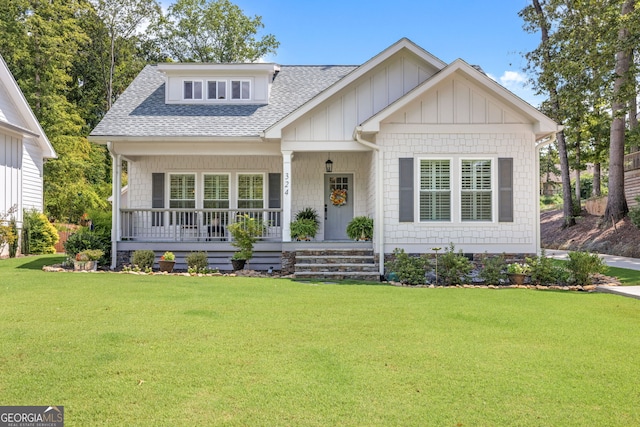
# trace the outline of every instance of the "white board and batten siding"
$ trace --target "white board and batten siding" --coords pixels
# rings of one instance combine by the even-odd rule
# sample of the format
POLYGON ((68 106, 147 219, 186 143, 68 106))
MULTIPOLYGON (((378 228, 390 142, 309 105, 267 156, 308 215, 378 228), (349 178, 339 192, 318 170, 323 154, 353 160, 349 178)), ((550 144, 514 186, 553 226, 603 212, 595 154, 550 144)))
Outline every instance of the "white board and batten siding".
POLYGON ((355 127, 376 113, 382 110, 426 80, 437 72, 436 68, 430 66, 412 53, 406 51, 402 54, 391 57, 318 106, 290 125, 283 129, 282 140, 299 142, 308 141, 352 141, 355 127))
POLYGON ((3 133, 0 129, 0 213, 3 214, 14 206, 18 207, 18 212, 21 212, 22 205, 20 192, 21 188, 21 180, 22 176, 21 167, 23 149, 22 146, 22 139, 10 133, 3 133))

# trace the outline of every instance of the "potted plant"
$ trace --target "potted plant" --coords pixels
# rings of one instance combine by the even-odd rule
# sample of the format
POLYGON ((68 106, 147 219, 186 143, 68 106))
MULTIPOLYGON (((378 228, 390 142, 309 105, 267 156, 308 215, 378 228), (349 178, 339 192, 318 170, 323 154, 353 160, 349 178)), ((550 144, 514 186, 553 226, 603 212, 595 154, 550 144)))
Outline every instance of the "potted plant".
POLYGON ((163 272, 171 273, 175 265, 175 254, 169 251, 167 251, 160 257, 159 264, 159 269, 162 273, 163 272))
POLYGON ((352 219, 347 226, 346 231, 348 237, 353 240, 371 240, 373 237, 373 219, 369 217, 365 216, 357 216, 352 219))
POLYGON ((98 260, 104 255, 104 251, 97 249, 88 249, 80 252, 76 254, 74 261, 74 271, 96 271, 98 266, 98 260))
POLYGON ((253 257, 253 247, 258 238, 263 235, 266 228, 264 221, 258 218, 254 218, 247 214, 236 216, 236 221, 228 226, 228 230, 232 237, 232 245, 238 249, 231 258, 232 265, 234 271, 243 269, 246 262, 253 257))
POLYGON ((528 264, 520 263, 511 263, 507 265, 507 274, 511 283, 515 285, 523 285, 527 276, 530 272, 530 267, 528 264))
POLYGON ((317 233, 320 223, 317 211, 312 208, 308 207, 296 213, 296 218, 290 225, 290 234, 292 239, 301 240, 311 240, 317 233))

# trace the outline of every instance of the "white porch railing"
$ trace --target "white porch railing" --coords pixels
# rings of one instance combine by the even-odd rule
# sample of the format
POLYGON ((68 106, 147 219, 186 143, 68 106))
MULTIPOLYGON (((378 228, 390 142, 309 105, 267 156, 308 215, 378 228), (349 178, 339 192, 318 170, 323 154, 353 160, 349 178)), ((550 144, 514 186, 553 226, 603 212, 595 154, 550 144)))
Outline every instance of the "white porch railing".
POLYGON ((226 226, 235 222, 237 215, 248 215, 253 218, 261 219, 267 225, 262 236, 258 237, 263 240, 282 240, 282 209, 121 209, 121 240, 160 241, 170 242, 193 241, 227 241, 231 238, 226 226))

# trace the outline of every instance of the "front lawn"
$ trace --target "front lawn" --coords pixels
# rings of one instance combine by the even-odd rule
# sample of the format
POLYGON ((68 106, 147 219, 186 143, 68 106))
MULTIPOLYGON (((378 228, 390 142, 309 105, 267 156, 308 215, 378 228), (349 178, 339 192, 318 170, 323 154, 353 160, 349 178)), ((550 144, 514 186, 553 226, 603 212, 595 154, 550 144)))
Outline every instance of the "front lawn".
POLYGON ((522 290, 404 288, 388 286, 306 284, 283 279, 156 276, 80 273, 43 273, 39 267, 60 258, 49 256, 0 261, 0 405, 64 405, 67 426, 123 425, 350 426, 376 425, 493 426, 531 426, 640 425, 640 301, 608 294, 522 290))

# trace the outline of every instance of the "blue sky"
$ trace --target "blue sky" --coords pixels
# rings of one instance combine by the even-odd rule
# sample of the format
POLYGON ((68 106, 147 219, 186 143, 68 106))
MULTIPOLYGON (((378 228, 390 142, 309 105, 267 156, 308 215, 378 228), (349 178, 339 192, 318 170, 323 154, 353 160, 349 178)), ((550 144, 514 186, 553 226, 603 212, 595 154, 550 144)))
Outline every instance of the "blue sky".
MULTIPOLYGON (((360 65, 405 36, 448 64, 459 57, 472 65, 480 65, 486 73, 535 107, 541 102, 542 98, 534 96, 533 91, 525 86, 526 76, 523 71, 526 64, 523 54, 535 48, 540 40, 539 34, 527 34, 522 28, 522 21, 517 14, 530 0, 429 0, 359 1, 341 0, 231 0, 249 16, 260 15, 265 26, 261 34, 272 33, 280 43, 277 54, 264 60, 287 65, 360 65)), ((162 6, 167 7, 174 1, 162 0, 162 6)))

